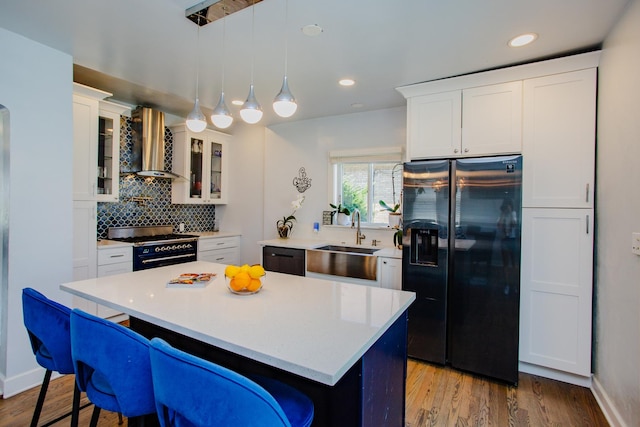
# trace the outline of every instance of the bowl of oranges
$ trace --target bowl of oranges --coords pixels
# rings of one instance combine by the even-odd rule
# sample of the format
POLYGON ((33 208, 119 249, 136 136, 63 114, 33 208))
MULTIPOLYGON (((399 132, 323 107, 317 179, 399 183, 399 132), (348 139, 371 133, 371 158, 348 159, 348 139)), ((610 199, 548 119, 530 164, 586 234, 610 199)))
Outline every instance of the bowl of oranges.
POLYGON ((258 264, 250 266, 246 264, 241 266, 229 265, 225 268, 225 280, 228 288, 232 293, 242 295, 249 295, 257 293, 261 290, 263 283, 263 279, 266 273, 263 267, 258 264))

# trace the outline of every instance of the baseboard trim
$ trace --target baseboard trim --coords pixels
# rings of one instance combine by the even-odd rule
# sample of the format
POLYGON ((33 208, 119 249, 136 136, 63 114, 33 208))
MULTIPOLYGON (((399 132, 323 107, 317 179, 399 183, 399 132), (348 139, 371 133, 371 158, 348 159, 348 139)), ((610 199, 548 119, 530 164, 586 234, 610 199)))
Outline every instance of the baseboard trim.
POLYGON ((592 381, 591 380, 591 376, 585 376, 569 373, 535 365, 520 361, 519 364, 519 371, 534 375, 552 379, 588 388, 591 388, 592 381))
POLYGON ((612 401, 596 377, 594 377, 593 380, 591 390, 598 404, 610 425, 612 427, 627 427, 627 424, 623 420, 612 401))
MULTIPOLYGON (((41 367, 38 367, 34 369, 13 377, 8 378, 4 378, 2 386, 2 395, 4 399, 11 397, 29 389, 41 386, 45 373, 45 369, 41 367)), ((58 373, 53 371, 51 379, 54 379, 62 376, 58 373)))

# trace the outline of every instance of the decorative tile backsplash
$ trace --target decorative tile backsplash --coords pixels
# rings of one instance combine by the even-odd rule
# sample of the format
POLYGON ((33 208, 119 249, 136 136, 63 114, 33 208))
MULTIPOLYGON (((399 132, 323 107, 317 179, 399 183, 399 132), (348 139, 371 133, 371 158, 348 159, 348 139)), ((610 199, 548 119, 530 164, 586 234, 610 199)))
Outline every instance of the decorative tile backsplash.
MULTIPOLYGON (((186 232, 212 231, 214 227, 215 211, 215 205, 195 205, 171 204, 171 179, 146 178, 135 175, 120 176, 119 202, 115 203, 98 202, 97 207, 97 239, 103 239, 107 238, 108 227, 127 226, 144 226, 173 225, 176 232, 179 223, 184 223, 186 232), (142 197, 150 199, 143 202, 131 201, 132 197, 142 197)), ((130 165, 132 150, 132 140, 131 119, 127 117, 121 117, 120 126, 120 166, 122 170, 128 170, 130 165)), ((165 170, 171 170, 172 161, 173 135, 169 129, 165 127, 165 170)))

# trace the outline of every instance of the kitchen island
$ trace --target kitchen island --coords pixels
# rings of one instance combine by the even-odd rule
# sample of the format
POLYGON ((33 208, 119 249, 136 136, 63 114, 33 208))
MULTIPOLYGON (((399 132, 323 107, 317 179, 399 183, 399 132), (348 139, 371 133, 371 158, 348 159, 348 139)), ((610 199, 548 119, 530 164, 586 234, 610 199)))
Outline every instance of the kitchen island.
POLYGON ((307 394, 314 402, 316 412, 314 426, 404 426, 407 309, 416 297, 413 293, 267 272, 262 290, 254 295, 234 295, 227 288, 224 276, 225 265, 200 261, 64 284, 61 289, 81 297, 129 314, 131 328, 150 338, 158 335, 175 346, 244 374, 260 374, 274 377, 290 384, 307 394), (214 273, 218 276, 203 288, 181 289, 166 288, 167 281, 184 273, 205 273, 214 273))

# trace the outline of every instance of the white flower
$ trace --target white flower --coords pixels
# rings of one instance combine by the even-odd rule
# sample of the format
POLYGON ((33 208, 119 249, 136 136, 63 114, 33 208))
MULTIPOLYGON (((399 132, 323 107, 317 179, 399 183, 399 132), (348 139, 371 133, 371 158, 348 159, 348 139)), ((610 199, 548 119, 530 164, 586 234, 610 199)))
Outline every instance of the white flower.
POLYGON ((292 201, 291 204, 292 208, 294 211, 294 212, 301 208, 303 201, 304 203, 305 196, 303 195, 299 195, 296 200, 292 201))

